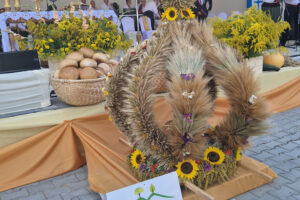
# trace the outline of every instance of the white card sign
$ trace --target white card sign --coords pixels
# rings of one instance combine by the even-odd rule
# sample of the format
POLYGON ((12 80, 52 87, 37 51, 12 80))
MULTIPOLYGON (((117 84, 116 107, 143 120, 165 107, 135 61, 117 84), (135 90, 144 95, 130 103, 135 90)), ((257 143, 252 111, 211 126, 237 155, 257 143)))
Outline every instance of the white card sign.
POLYGON ((107 200, 182 200, 182 196, 178 178, 176 171, 165 175, 132 185, 112 192, 106 194, 107 200))

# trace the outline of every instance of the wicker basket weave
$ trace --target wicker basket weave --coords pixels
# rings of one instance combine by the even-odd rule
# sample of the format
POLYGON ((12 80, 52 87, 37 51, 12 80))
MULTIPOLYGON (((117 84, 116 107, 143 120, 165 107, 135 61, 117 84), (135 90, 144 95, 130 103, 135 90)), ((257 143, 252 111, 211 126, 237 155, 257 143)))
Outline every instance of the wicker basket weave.
POLYGON ((102 89, 105 85, 106 78, 93 79, 87 80, 72 80, 56 79, 53 77, 51 77, 51 82, 55 92, 58 98, 62 101, 68 104, 76 106, 91 105, 99 103, 104 101, 106 99, 105 98, 102 92, 102 89))

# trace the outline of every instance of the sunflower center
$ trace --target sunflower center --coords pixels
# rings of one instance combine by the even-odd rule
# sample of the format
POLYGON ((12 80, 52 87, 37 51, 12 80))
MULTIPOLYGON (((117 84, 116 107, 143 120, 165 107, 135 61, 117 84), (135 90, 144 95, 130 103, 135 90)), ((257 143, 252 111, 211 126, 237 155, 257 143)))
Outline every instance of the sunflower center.
POLYGON ((188 17, 189 15, 189 13, 185 10, 182 12, 185 17, 188 17))
POLYGON ((142 161, 142 156, 141 155, 137 155, 136 160, 137 164, 140 164, 142 161))
POLYGON ((169 12, 169 16, 172 18, 176 17, 175 16, 175 10, 174 12, 173 10, 169 12))
POLYGON ((191 163, 187 162, 186 162, 182 164, 181 167, 181 171, 185 174, 190 174, 193 170, 193 165, 191 163))
POLYGON ((218 153, 214 152, 209 152, 207 156, 209 160, 209 161, 214 162, 216 162, 220 160, 220 157, 218 153))

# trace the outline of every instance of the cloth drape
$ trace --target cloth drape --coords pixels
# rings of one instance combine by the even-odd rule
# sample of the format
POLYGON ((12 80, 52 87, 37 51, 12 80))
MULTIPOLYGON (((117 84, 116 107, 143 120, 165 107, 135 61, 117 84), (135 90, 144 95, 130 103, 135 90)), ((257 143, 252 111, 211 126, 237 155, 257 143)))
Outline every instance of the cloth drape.
MULTIPOLYGON (((126 160, 130 150, 129 146, 121 142, 120 138, 126 139, 122 133, 109 121, 106 113, 93 116, 67 121, 48 130, 19 142, 0 149, 0 191, 4 191, 16 187, 62 174, 75 169, 83 165, 86 161, 88 169, 88 177, 91 189, 102 193, 106 193, 114 190, 137 182, 136 178, 131 174, 126 160), (81 156, 78 147, 78 141, 77 136, 83 145, 86 157, 86 160, 81 156)), ((300 105, 300 76, 298 78, 262 95, 268 101, 270 110, 275 113, 296 107, 300 105)), ((266 183, 261 177, 241 168, 237 173, 236 182, 231 182, 238 190, 241 193, 266 183)), ((155 115, 155 119, 160 125, 172 118, 171 108, 163 97, 156 100, 154 108, 155 115)), ((213 116, 210 120, 210 124, 217 124, 227 114, 229 109, 228 103, 225 98, 220 98, 215 101, 216 107, 213 116)), ((229 182, 208 189, 208 193, 217 193, 216 196, 222 192, 228 197, 234 195, 238 195, 229 187, 229 182), (217 191, 216 187, 221 187, 217 191)), ((250 164, 267 173, 274 177, 277 177, 268 167, 255 161, 244 157, 246 163, 250 164)), ((185 199, 198 199, 188 194, 186 194, 185 199)))

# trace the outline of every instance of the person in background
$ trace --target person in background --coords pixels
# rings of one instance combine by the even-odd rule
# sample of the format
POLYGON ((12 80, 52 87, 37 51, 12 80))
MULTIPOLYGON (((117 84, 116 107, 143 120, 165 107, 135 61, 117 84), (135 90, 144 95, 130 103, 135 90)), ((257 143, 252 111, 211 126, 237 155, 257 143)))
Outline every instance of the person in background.
MULTIPOLYGON (((2 43, 2 33, 0 36, 0 52, 3 52, 2 43)), ((5 12, 5 8, 0 8, 0 14, 5 12)))
POLYGON ((111 6, 114 11, 119 18, 120 13, 119 6, 116 2, 115 2, 111 4, 111 6))
POLYGON ((158 2, 158 0, 150 1, 146 3, 146 0, 142 0, 142 7, 143 5, 142 9, 143 13, 147 12, 148 11, 152 11, 154 15, 155 20, 156 19, 160 19, 160 15, 159 15, 157 6, 158 2))
POLYGON ((57 6, 55 4, 56 0, 49 0, 53 3, 49 5, 48 4, 47 11, 56 10, 57 10, 57 6))
POLYGON ((143 1, 139 0, 138 1, 138 6, 139 4, 138 9, 138 13, 141 14, 143 13, 143 6, 144 8, 146 4, 146 0, 143 1))
POLYGON ((131 0, 126 0, 126 2, 123 8, 123 9, 127 9, 132 8, 132 7, 131 3, 132 4, 131 0))
POLYGON ((86 2, 86 0, 81 0, 81 3, 80 8, 83 10, 88 10, 89 8, 89 6, 86 2))
POLYGON ((212 0, 196 0, 194 4, 195 4, 195 7, 193 8, 192 9, 194 13, 200 22, 200 20, 205 20, 207 17, 210 10, 211 12, 212 6, 212 0), (208 7, 207 9, 207 4, 209 4, 208 7))
POLYGON ((164 11, 162 7, 162 4, 160 0, 158 0, 158 2, 157 6, 159 15, 161 16, 164 11))
POLYGON ((261 7, 262 7, 262 10, 268 14, 270 14, 273 21, 277 22, 280 21, 281 17, 280 14, 281 16, 280 9, 280 0, 263 0, 263 3, 261 7))
POLYGON ((0 14, 5 12, 5 8, 0 8, 0 14))
POLYGON ((92 9, 96 9, 96 5, 94 0, 91 0, 90 3, 90 4, 92 8, 92 9))
MULTIPOLYGON (((299 37, 299 33, 298 35, 299 30, 298 17, 298 11, 300 0, 285 0, 285 5, 284 20, 288 22, 291 26, 292 29, 291 30, 294 36, 296 46, 300 44, 299 37)), ((282 35, 280 43, 281 46, 285 46, 288 39, 289 32, 288 28, 282 35)))
POLYGON ((109 0, 102 0, 104 1, 102 5, 101 4, 101 9, 104 10, 109 10, 109 9, 113 10, 113 8, 111 4, 109 4, 109 0))
POLYGON ((141 9, 143 14, 144 15, 150 18, 151 22, 152 31, 153 29, 154 31, 155 19, 160 19, 160 15, 159 15, 157 6, 158 0, 150 1, 146 3, 146 0, 142 0, 141 3, 142 1, 141 5, 141 9))

